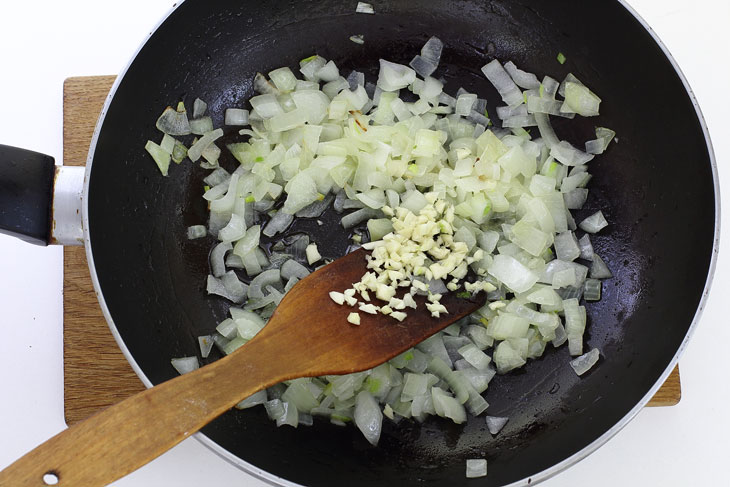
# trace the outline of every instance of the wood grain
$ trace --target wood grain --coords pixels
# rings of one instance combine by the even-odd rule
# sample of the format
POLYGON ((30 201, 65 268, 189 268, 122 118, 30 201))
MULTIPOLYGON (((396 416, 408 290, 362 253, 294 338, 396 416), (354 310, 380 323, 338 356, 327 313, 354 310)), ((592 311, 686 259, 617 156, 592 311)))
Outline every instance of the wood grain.
MULTIPOLYGON (((102 314, 92 285, 84 247, 64 247, 64 409, 66 422, 70 425, 79 421, 102 409, 145 389, 119 349, 102 314)), ((97 119, 114 80, 114 76, 68 78, 64 84, 63 107, 63 156, 65 165, 84 165, 97 119)))
MULTIPOLYGON (((106 407, 145 389, 119 350, 110 332, 99 307, 91 282, 83 248, 67 247, 64 251, 64 355, 65 417, 69 426, 106 407)), ((71 77, 64 82, 64 165, 81 165, 85 162, 92 134, 99 114, 114 80, 115 76, 71 77)), ((669 406, 677 404, 681 397, 679 371, 676 367, 666 382, 650 402, 648 406, 669 406)))

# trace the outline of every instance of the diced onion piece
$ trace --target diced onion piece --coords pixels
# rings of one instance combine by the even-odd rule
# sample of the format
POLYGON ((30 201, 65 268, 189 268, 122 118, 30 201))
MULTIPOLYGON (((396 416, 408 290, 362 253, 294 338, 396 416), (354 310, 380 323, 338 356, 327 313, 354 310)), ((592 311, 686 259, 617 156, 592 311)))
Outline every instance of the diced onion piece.
POLYGON ((311 243, 305 249, 307 261, 310 266, 322 259, 322 257, 318 251, 316 243, 311 243))
POLYGON ((565 261, 572 261, 581 256, 581 251, 577 239, 572 231, 568 231, 559 234, 555 236, 555 250, 558 259, 565 261))
POLYGON ((193 106, 193 118, 197 119, 198 118, 202 117, 205 113, 207 109, 207 103, 199 98, 195 98, 193 106))
POLYGON ((299 413, 297 408, 295 404, 287 402, 282 402, 284 409, 284 415, 280 417, 276 420, 277 427, 285 425, 291 426, 295 428, 299 425, 299 413))
POLYGON ((339 70, 335 63, 330 60, 315 73, 316 77, 320 80, 326 83, 334 81, 340 78, 339 70))
POLYGON ((501 254, 494 256, 492 264, 488 269, 489 274, 493 276, 499 280, 512 290, 518 293, 524 292, 531 288, 538 280, 538 276, 533 272, 511 256, 501 254))
POLYGON ((213 335, 206 335, 204 336, 199 336, 198 339, 199 346, 202 358, 207 358, 211 351, 214 344, 213 335))
POLYGON ((461 94, 457 99, 455 110, 455 113, 458 115, 466 116, 470 114, 475 103, 477 99, 477 94, 461 94))
POLYGON ((156 127, 164 133, 173 136, 178 136, 187 135, 191 133, 190 125, 188 119, 187 114, 183 106, 181 111, 168 107, 163 112, 156 122, 156 127))
POLYGON ((588 233, 594 234, 605 228, 608 224, 602 212, 599 210, 585 219, 579 224, 579 228, 583 230, 588 233))
POLYGON ((534 74, 526 72, 517 68, 515 64, 511 61, 505 63, 504 68, 519 87, 525 89, 538 89, 540 86, 540 82, 534 74))
POLYGON ((519 352, 513 348, 510 342, 505 340, 499 343, 493 355, 493 359, 497 368, 497 371, 501 374, 520 367, 526 363, 526 361, 519 352))
POLYGON ((587 301, 599 301, 601 298, 601 281, 594 278, 590 278, 585 281, 584 286, 584 299, 587 301))
POLYGON ((470 343, 458 349, 458 353, 473 366, 477 369, 482 371, 487 369, 492 359, 474 345, 470 343))
POLYGON ((577 299, 573 298, 563 300, 563 305, 565 316, 565 330, 568 340, 570 354, 574 356, 581 355, 583 348, 583 334, 585 330, 586 320, 586 312, 585 307, 579 305, 577 299))
POLYGON ((593 247, 590 238, 588 234, 586 234, 578 240, 578 242, 580 249, 580 258, 592 261, 594 254, 593 247))
POLYGON ((207 228, 203 225, 195 225, 188 227, 187 232, 188 239, 196 239, 204 237, 207 235, 207 228))
POLYGON ((259 405, 264 404, 267 400, 267 392, 265 389, 255 393, 237 404, 234 407, 238 409, 247 409, 259 405))
POLYGON ((588 117, 599 115, 599 107, 601 99, 593 93, 586 87, 580 84, 572 82, 565 82, 565 102, 562 109, 563 112, 574 112, 582 116, 588 117))
POLYGON ((211 272, 214 277, 221 277, 226 273, 225 260, 225 254, 233 248, 230 242, 221 242, 215 246, 211 252, 210 256, 211 272))
POLYGON ((460 424, 466 421, 466 412, 464 406, 456 399, 439 387, 433 387, 431 390, 432 400, 436 414, 442 417, 449 418, 456 424, 460 424))
POLYGON ((443 43, 438 37, 432 36, 428 40, 424 45, 421 50, 421 56, 432 63, 437 65, 439 64, 443 48, 443 43))
POLYGON ((292 72, 288 67, 282 67, 269 72, 269 77, 278 90, 282 93, 287 93, 293 91, 296 87, 296 78, 292 72))
POLYGON ((262 94, 269 94, 278 95, 279 93, 276 87, 262 74, 257 72, 254 78, 253 86, 256 92, 262 94))
POLYGON ((588 352, 575 358, 576 359, 571 360, 570 364, 573 369, 578 376, 582 376, 584 374, 594 366, 598 361, 600 357, 600 353, 597 348, 593 348, 588 352))
POLYGON ((497 435, 510 419, 508 417, 504 417, 486 416, 486 424, 489 431, 493 435, 497 435))
POLYGON ((246 225, 243 217, 234 213, 226 226, 219 231, 218 238, 223 242, 233 242, 242 238, 246 232, 246 225))
POLYGON ((164 134, 163 138, 159 145, 166 152, 172 156, 174 149, 176 143, 176 139, 167 134, 164 134))
POLYGON ((157 165, 160 171, 163 176, 167 176, 170 162, 171 158, 170 154, 166 151, 159 145, 152 141, 148 140, 145 146, 145 150, 150 154, 157 165))
POLYGON ((317 186, 315 182, 309 174, 305 172, 300 172, 293 177, 286 185, 285 190, 287 194, 287 198, 284 204, 282 211, 290 214, 294 214, 308 205, 319 199, 320 194, 317 190, 317 186))
POLYGON ((593 159, 594 155, 586 153, 575 148, 568 141, 561 141, 557 144, 551 146, 550 155, 562 163, 568 166, 574 166, 586 163, 593 159))
POLYGON ((230 126, 244 126, 249 124, 249 111, 245 109, 233 108, 228 108, 225 112, 225 119, 224 124, 230 126))
POLYGON ((194 119, 190 121, 191 132, 196 135, 203 135, 208 132, 212 131, 214 129, 211 117, 202 117, 198 119, 194 119))
POLYGON ((369 392, 365 391, 360 391, 357 396, 355 405, 354 416, 355 423, 365 437, 373 446, 377 445, 381 434, 383 415, 377 402, 369 392))
POLYGON ((615 136, 615 132, 610 129, 602 127, 596 127, 596 139, 587 141, 585 145, 586 152, 590 154, 602 154, 606 149, 615 136))
POLYGON ((524 99, 523 94, 499 62, 496 59, 482 67, 482 71, 487 78, 495 87, 506 104, 512 108, 523 103, 524 99))
POLYGON ((534 115, 538 129, 542 138, 543 138, 549 147, 553 147, 559 144, 560 141, 554 131, 550 122, 548 114, 543 113, 535 113, 534 115))
POLYGON ((281 276, 283 280, 288 280, 294 277, 301 279, 305 278, 306 276, 310 274, 309 270, 301 264, 295 260, 291 259, 283 263, 281 267, 281 276))
POLYGON ((594 253, 593 256, 593 260, 590 269, 590 277, 597 279, 604 279, 613 277, 613 275, 603 260, 600 256, 594 253))
POLYGON ((223 136, 223 130, 219 128, 205 134, 195 143, 188 149, 188 156, 191 161, 195 162, 201 157, 203 153, 214 141, 223 136))
POLYGON ((377 85, 382 91, 392 92, 404 88, 413 83, 416 78, 416 72, 407 66, 400 64, 390 62, 380 58, 380 70, 377 85))
POLYGON ((356 13, 372 14, 376 13, 372 5, 368 3, 359 1, 357 4, 356 9, 356 13))
POLYGON ((284 211, 278 211, 274 216, 267 224, 264 228, 262 233, 268 237, 272 237, 277 234, 285 231, 294 220, 294 215, 291 214, 284 211))
POLYGON ((251 299, 262 298, 265 296, 264 289, 270 285, 281 285, 281 274, 279 269, 269 269, 259 274, 253 279, 251 281, 248 290, 248 298, 251 299))
POLYGON ((276 115, 284 114, 284 111, 274 94, 268 93, 270 94, 264 94, 252 97, 249 102, 252 106, 255 113, 264 119, 269 119, 276 115))
POLYGON ((244 237, 237 241, 233 249, 233 253, 239 256, 243 259, 259 245, 261 231, 259 225, 254 225, 246 230, 244 237))
POLYGON ((487 476, 487 459, 466 459, 466 478, 476 478, 483 477, 487 476))
POLYGON ((312 81, 316 81, 320 80, 316 77, 316 72, 320 69, 325 65, 327 61, 323 58, 319 56, 315 55, 300 61, 300 71, 304 76, 306 80, 312 81))
POLYGON ((171 359, 171 363, 177 372, 182 375, 193 371, 199 368, 199 363, 197 357, 193 356, 189 357, 175 358, 171 359))

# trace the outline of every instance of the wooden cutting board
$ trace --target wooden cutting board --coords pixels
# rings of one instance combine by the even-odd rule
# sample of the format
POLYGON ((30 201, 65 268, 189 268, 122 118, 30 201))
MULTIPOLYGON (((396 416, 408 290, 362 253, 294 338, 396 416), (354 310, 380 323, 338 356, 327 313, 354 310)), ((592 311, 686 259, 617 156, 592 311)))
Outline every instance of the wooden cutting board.
MULTIPOLYGON (((64 253, 64 402, 66 423, 70 425, 83 419, 100 410, 144 389, 143 385, 131 368, 116 344, 99 307, 91 281, 83 247, 65 247, 64 253)), ((70 77, 64 82, 63 99, 63 147, 64 165, 84 165, 97 119, 115 78, 114 76, 70 77)), ((676 367, 666 382, 650 402, 648 406, 670 406, 678 403, 681 396, 679 371, 676 367)))

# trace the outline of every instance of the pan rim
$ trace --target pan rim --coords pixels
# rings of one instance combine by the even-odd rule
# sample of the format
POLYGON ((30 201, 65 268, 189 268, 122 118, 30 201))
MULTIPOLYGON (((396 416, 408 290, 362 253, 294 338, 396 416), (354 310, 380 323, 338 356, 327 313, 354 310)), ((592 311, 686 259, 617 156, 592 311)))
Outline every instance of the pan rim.
MULTIPOLYGON (((695 332, 707 302, 716 269, 719 247, 721 215, 719 178, 716 159, 707 124, 697 99, 685 75, 664 43, 650 26, 626 0, 617 0, 620 5, 637 20, 661 50, 678 76, 695 110, 707 147, 713 182, 715 206, 713 241, 707 277, 699 303, 684 339, 664 371, 653 385, 631 410, 603 434, 579 451, 546 469, 531 476, 509 484, 504 487, 521 487, 535 484, 551 478, 587 457, 624 428, 646 405, 670 375, 695 332)), ((119 73, 107 97, 94 130, 87 159, 82 197, 82 214, 83 240, 92 282, 102 313, 117 344, 132 368, 147 389, 154 386, 131 354, 116 326, 106 303, 96 271, 89 228, 89 217, 88 198, 91 172, 97 144, 105 119, 116 92, 127 72, 149 40, 185 0, 180 0, 162 17, 135 51, 127 64, 119 73)), ((197 440, 219 456, 249 474, 272 485, 284 487, 304 487, 258 468, 220 446, 202 432, 198 432, 193 435, 197 440)))

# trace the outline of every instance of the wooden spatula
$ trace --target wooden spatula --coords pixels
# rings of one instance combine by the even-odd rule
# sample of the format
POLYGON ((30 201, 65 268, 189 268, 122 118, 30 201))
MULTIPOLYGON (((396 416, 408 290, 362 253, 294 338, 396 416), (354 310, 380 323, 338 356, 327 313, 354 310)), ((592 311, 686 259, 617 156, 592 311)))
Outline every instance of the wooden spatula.
POLYGON ((408 309, 408 316, 402 323, 385 316, 360 312, 361 324, 356 326, 346 322, 347 315, 356 309, 334 303, 328 293, 334 290, 342 292, 360 279, 366 270, 365 250, 357 250, 318 270, 302 280, 288 292, 263 330, 245 345, 226 357, 192 372, 163 383, 127 399, 58 434, 22 457, 0 473, 0 487, 40 487, 48 485, 75 487, 105 486, 149 462, 198 430, 245 398, 262 389, 292 378, 356 372, 372 368, 404 351, 483 305, 484 292, 470 299, 458 298, 452 293, 443 296, 441 301, 450 312, 437 319, 431 317, 424 304, 424 299, 417 297, 418 310, 408 309))

